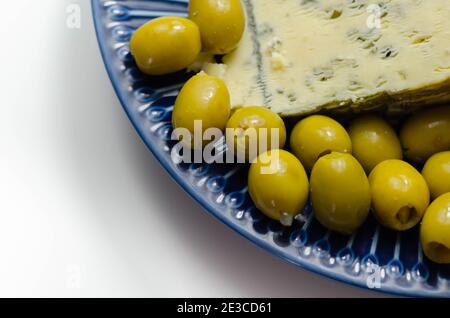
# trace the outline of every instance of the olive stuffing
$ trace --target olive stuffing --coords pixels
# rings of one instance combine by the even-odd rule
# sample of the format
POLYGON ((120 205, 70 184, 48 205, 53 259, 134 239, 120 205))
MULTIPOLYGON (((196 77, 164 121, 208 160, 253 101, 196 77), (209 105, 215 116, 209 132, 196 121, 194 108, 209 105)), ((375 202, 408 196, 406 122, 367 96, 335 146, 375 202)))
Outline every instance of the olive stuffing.
POLYGON ((369 178, 371 188, 372 204, 375 215, 380 223, 393 230, 404 231, 410 229, 419 223, 423 216, 429 204, 430 198, 429 190, 425 180, 419 172, 412 165, 400 160, 388 160, 377 165, 370 175, 369 178))

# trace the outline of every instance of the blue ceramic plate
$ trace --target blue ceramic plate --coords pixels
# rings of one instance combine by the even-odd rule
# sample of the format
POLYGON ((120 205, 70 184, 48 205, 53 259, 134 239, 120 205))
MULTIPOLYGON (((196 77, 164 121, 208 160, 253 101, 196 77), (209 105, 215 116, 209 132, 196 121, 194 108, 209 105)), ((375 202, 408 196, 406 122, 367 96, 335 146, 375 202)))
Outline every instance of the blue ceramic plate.
POLYGON ((346 237, 326 230, 313 217, 311 206, 306 207, 304 222, 296 222, 292 228, 284 228, 279 223, 269 220, 254 208, 247 192, 247 166, 224 164, 176 164, 171 158, 171 149, 174 144, 170 139, 172 129, 170 121, 175 98, 180 88, 190 75, 184 72, 161 78, 146 77, 137 69, 129 52, 130 36, 137 27, 152 18, 167 15, 186 16, 187 0, 156 0, 152 1, 124 0, 92 0, 92 7, 98 39, 106 67, 117 94, 126 112, 142 139, 164 167, 183 188, 208 211, 227 225, 262 248, 305 269, 354 285, 407 296, 450 296, 450 266, 437 266, 424 258, 420 247, 417 228, 402 234, 384 229, 371 218, 353 237, 346 237))

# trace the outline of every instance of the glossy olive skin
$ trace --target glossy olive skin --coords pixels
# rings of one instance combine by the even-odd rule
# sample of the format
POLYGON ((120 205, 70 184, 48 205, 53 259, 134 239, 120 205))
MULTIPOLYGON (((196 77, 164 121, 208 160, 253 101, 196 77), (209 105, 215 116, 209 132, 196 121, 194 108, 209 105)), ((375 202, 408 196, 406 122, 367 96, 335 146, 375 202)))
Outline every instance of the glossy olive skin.
POLYGON ((290 145, 293 152, 300 160, 307 170, 307 171, 311 171, 314 165, 320 156, 332 152, 352 153, 352 145, 350 137, 342 125, 333 119, 322 115, 313 115, 302 120, 294 127, 290 139, 290 145))
POLYGON ((431 260, 437 263, 444 264, 450 264, 450 193, 446 193, 436 199, 429 207, 426 212, 421 225, 420 234, 420 238, 425 255, 431 260))
POLYGON ((423 175, 429 187, 431 193, 432 199, 434 199, 445 193, 450 192, 450 151, 446 151, 433 155, 426 163, 422 171, 422 175, 423 175))
MULTIPOLYGON (((209 128, 217 128, 223 131, 229 118, 231 110, 229 92, 224 82, 219 78, 203 74, 198 74, 187 81, 177 97, 174 108, 172 117, 172 121, 174 129, 181 128, 186 128, 191 134, 191 142, 195 139, 193 134, 197 134, 203 137, 203 132, 209 128), (195 121, 201 121, 201 131, 196 131, 200 128, 195 126, 195 121)), ((195 149, 199 149, 204 145, 203 138, 195 138, 202 143, 193 145, 195 149)))
POLYGON ((144 73, 150 75, 163 75, 173 73, 181 70, 187 67, 195 61, 201 50, 201 41, 199 28, 196 24, 186 18, 176 17, 162 17, 150 21, 139 28, 133 35, 131 39, 130 46, 131 53, 134 58, 139 69, 144 73))
POLYGON ((425 180, 419 172, 411 165, 401 160, 388 160, 381 163, 374 168, 369 177, 372 197, 372 205, 374 213, 379 222, 388 228, 395 230, 402 231, 410 229, 419 223, 423 216, 430 202, 430 195, 428 187, 425 180))
POLYGON ((309 182, 305 171, 299 160, 293 155, 286 151, 277 149, 261 154, 252 164, 250 168, 248 179, 249 192, 252 199, 258 209, 270 218, 280 221, 283 225, 288 226, 292 225, 293 218, 301 212, 305 206, 307 202, 309 194, 309 182))
POLYGON ((310 177, 311 189, 311 198, 315 216, 320 223, 329 229, 344 234, 351 234, 357 230, 367 218, 370 210, 371 202, 369 183, 363 168, 359 163, 352 155, 343 153, 331 153, 320 158, 314 166, 310 177))
POLYGON ((240 0, 191 0, 189 4, 189 18, 199 26, 202 41, 203 51, 215 54, 227 54, 237 47, 241 39, 245 29, 245 14, 240 0))
POLYGON ((450 150, 450 106, 441 106, 443 107, 422 111, 409 118, 403 126, 401 130, 400 138, 405 152, 405 156, 410 160, 417 163, 423 163, 434 154, 437 153, 450 150))
POLYGON ((348 132, 352 142, 353 152, 353 156, 360 162, 367 174, 371 172, 376 165, 386 160, 393 159, 403 159, 403 154, 401 144, 393 128, 382 118, 374 115, 365 115, 356 119, 349 125, 348 132))
POLYGON ((279 115, 264 107, 251 106, 238 109, 232 115, 227 124, 227 142, 230 148, 234 149, 235 153, 239 159, 251 162, 258 155, 269 150, 276 149, 280 149, 284 147, 286 140, 286 130, 284 122, 279 115), (272 144, 272 137, 274 141, 272 144))

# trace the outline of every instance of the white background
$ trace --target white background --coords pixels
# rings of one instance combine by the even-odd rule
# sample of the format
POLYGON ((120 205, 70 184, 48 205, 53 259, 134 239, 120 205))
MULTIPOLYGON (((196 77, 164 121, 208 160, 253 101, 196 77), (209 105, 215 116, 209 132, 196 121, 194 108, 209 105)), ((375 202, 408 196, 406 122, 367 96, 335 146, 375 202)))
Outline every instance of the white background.
POLYGON ((270 255, 251 244, 207 214, 175 184, 147 150, 130 125, 115 96, 100 57, 91 20, 89 0, 22 0, 2 3, 0 60, 2 64, 0 75, 0 296, 18 296, 63 297, 67 296, 182 297, 300 297, 333 296, 337 297, 380 296, 376 293, 358 289, 311 274, 270 255), (71 3, 80 3, 82 10, 82 25, 80 30, 69 30, 66 26, 66 6, 71 3))

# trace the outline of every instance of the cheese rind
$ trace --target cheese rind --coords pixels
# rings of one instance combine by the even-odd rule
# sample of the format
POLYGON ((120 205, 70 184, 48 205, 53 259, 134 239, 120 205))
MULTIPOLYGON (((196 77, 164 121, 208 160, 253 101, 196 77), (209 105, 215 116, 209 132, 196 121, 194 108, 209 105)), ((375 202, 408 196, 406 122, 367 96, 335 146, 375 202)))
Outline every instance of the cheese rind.
POLYGON ((325 109, 346 110, 350 108, 355 110, 377 108, 381 106, 389 106, 391 110, 402 110, 421 105, 450 101, 450 0, 379 0, 375 6, 371 0, 243 0, 247 15, 247 27, 239 48, 223 58, 223 67, 208 65, 204 69, 208 74, 221 76, 229 86, 233 107, 263 105, 283 115, 293 115, 313 113, 325 109), (220 74, 216 73, 217 68, 221 70, 220 74))

